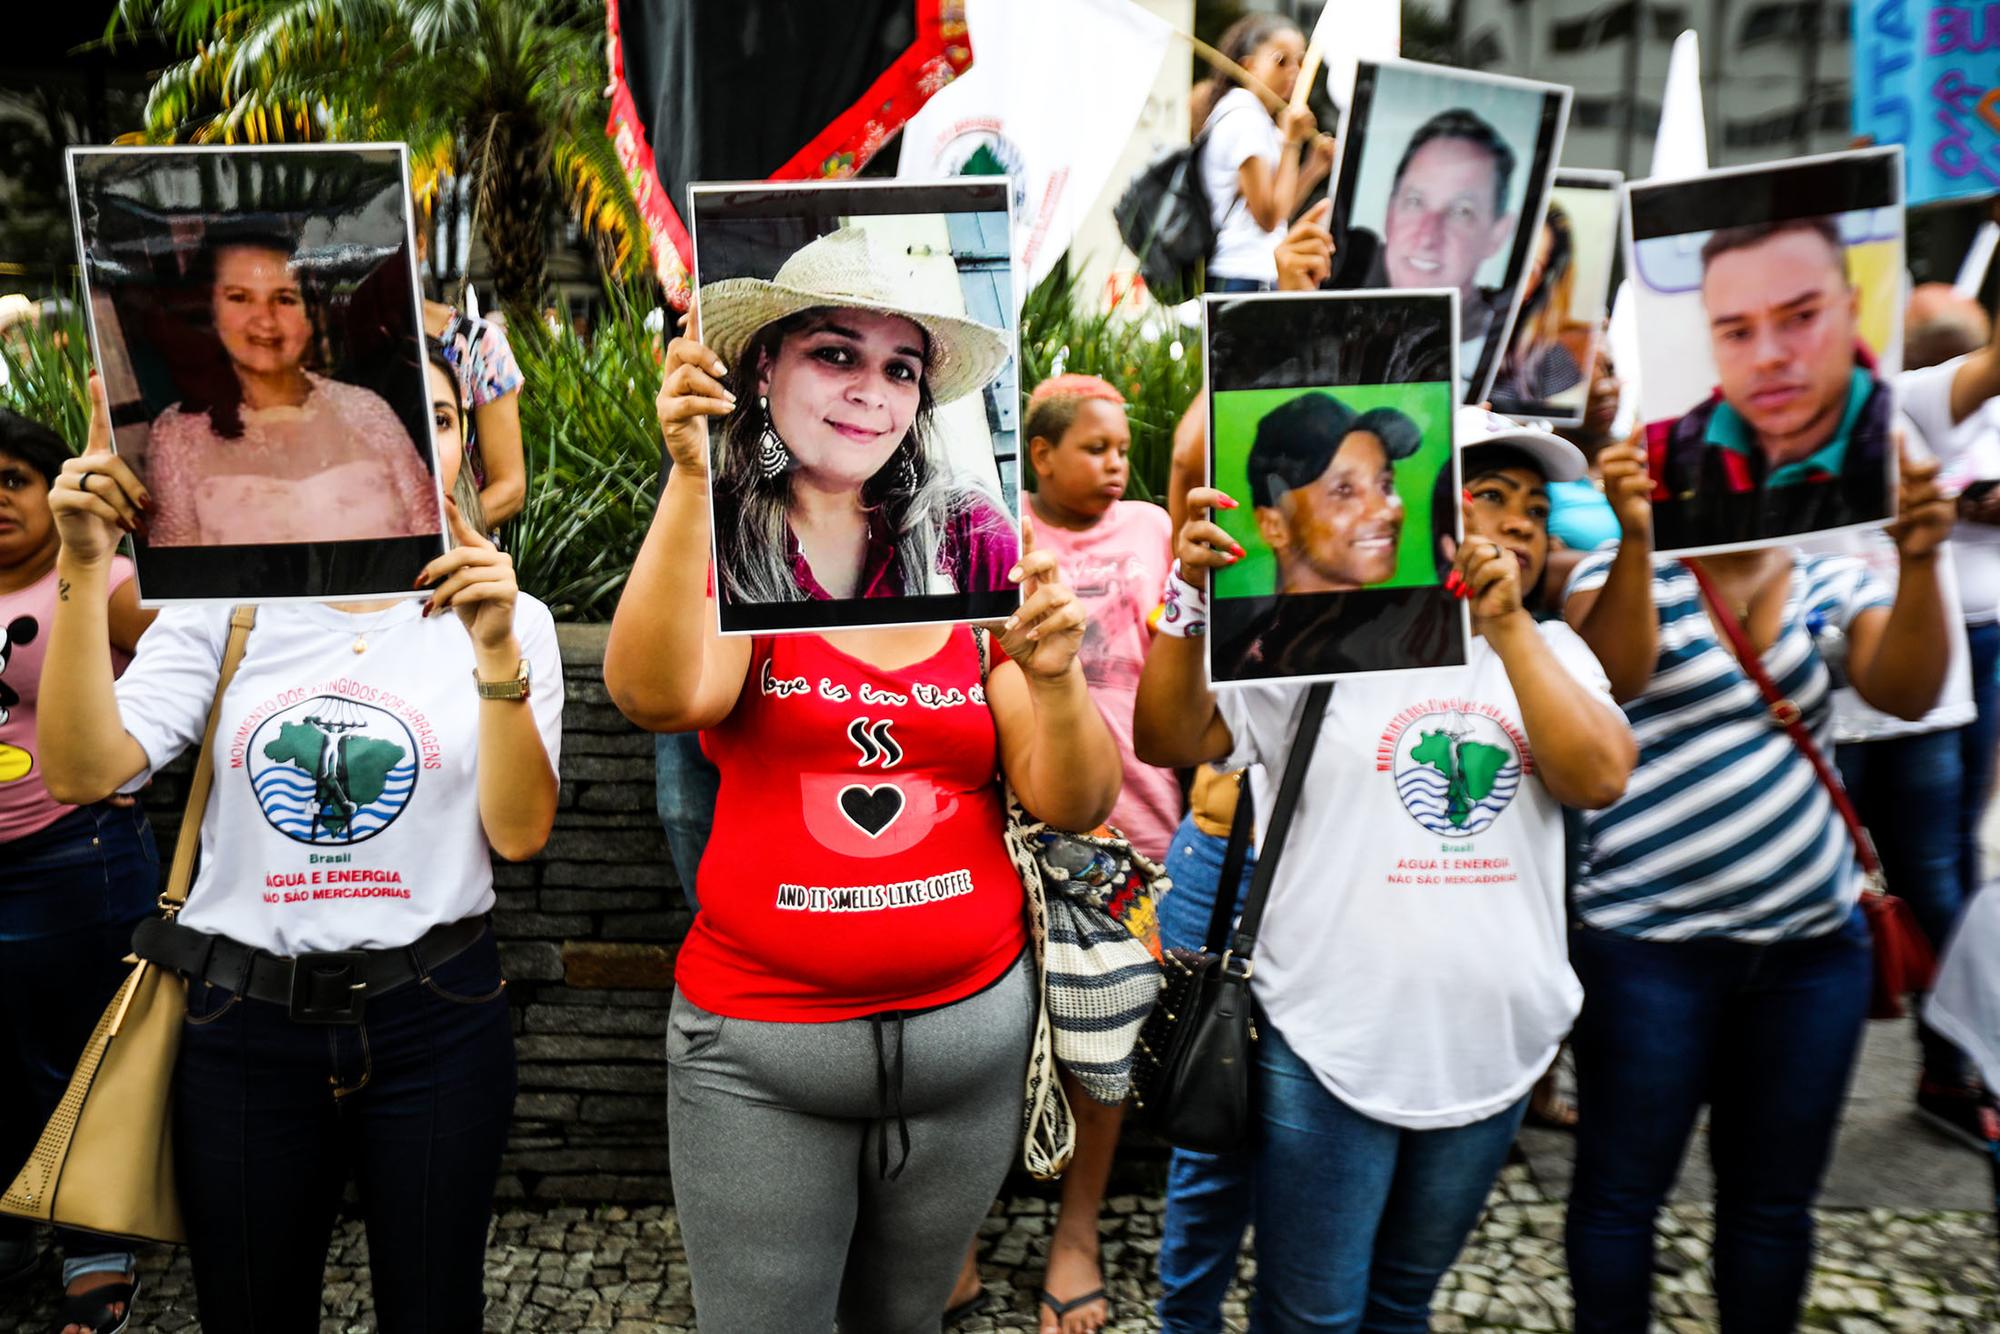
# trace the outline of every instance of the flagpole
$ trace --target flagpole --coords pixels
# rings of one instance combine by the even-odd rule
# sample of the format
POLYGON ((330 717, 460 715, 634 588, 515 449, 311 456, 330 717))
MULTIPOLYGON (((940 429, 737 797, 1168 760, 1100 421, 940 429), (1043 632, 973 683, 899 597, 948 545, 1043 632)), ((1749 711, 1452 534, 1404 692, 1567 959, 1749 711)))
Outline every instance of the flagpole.
POLYGON ((1192 34, 1174 30, 1174 35, 1190 44, 1197 55, 1219 71, 1257 95, 1274 115, 1285 107, 1286 103, 1258 78, 1220 51, 1192 34))

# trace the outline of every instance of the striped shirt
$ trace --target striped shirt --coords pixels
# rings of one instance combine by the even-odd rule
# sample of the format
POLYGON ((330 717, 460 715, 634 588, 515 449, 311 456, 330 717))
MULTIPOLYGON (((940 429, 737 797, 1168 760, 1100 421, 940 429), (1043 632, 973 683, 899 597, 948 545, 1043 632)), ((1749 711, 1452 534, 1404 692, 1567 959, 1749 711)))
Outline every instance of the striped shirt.
MULTIPOLYGON (((1788 735, 1772 723, 1762 694, 1712 627, 1694 577, 1672 557, 1655 557, 1652 590, 1660 625, 1659 655, 1645 693, 1624 705, 1641 753, 1623 798, 1608 809, 1584 813, 1585 836, 1574 910, 1585 926, 1660 941, 1718 937, 1758 943, 1826 934, 1842 926, 1854 907, 1860 886, 1851 839, 1812 767, 1788 735)), ((1779 637, 1762 660, 1779 689, 1799 706, 1822 751, 1831 756, 1833 715, 1829 673, 1814 641, 1816 627, 1836 627, 1844 634, 1861 612, 1890 604, 1887 590, 1856 560, 1796 553, 1779 637)), ((1602 588, 1614 553, 1586 557, 1570 580, 1570 594, 1602 588)))

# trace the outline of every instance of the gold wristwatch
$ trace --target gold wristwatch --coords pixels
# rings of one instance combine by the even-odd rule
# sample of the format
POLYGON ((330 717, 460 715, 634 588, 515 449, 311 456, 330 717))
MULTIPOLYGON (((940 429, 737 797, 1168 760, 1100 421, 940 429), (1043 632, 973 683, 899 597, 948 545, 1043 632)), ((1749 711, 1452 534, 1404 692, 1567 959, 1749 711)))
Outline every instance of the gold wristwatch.
POLYGON ((516 676, 510 679, 489 682, 480 678, 476 667, 473 673, 479 697, 483 700, 527 700, 530 696, 530 663, 524 658, 519 663, 516 676))

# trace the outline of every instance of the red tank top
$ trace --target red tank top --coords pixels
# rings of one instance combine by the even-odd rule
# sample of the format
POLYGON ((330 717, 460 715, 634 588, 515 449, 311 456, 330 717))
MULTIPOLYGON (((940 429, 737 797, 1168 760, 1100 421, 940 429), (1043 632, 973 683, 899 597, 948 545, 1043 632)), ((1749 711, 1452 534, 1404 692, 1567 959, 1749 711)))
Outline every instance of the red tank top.
POLYGON ((825 1022, 946 1004, 977 992, 1002 974, 1027 944, 1023 890, 1003 842, 1004 809, 996 777, 997 736, 981 683, 977 645, 962 626, 929 658, 892 671, 880 670, 810 635, 757 638, 738 706, 722 724, 702 734, 703 748, 721 772, 712 833, 698 873, 700 912, 676 962, 676 982, 696 1005, 721 1015, 761 1021, 825 1022))

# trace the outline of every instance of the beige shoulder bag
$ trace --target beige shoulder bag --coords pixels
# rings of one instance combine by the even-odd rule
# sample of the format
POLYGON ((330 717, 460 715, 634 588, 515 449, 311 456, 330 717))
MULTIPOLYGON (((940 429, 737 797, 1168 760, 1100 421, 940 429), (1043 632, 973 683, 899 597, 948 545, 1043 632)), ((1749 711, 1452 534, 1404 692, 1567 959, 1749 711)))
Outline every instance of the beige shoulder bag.
MULTIPOLYGON (((135 959, 135 967, 105 1011, 78 1060, 64 1096, 26 1164, 0 1201, 0 1213, 114 1236, 178 1243, 185 1239, 174 1174, 172 1139, 172 1082, 186 1006, 186 982, 181 976, 135 959)), ((201 824, 213 777, 213 745, 222 697, 241 659, 255 616, 255 606, 236 607, 160 908, 168 919, 178 914, 189 892, 201 824)))

